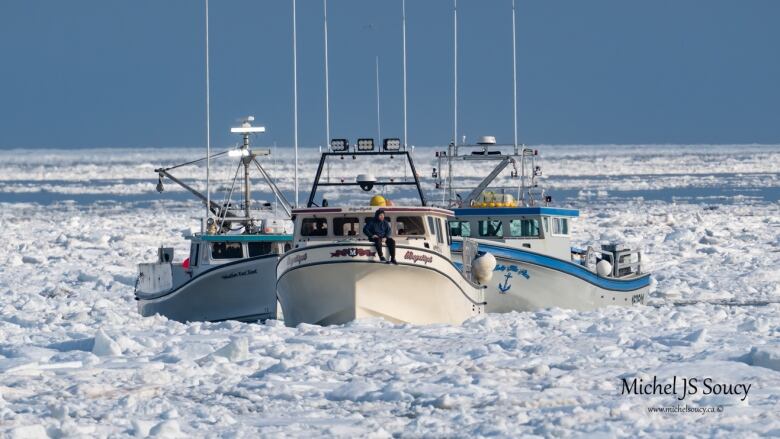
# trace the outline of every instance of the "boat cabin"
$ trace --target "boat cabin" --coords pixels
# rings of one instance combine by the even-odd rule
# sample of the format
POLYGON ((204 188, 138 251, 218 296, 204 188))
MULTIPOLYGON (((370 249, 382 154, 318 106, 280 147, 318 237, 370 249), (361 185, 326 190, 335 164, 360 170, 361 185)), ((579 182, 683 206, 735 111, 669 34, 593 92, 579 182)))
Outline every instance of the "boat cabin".
POLYGON ((292 235, 265 235, 257 234, 255 235, 196 235, 191 238, 189 265, 191 269, 196 270, 202 266, 211 266, 242 259, 270 255, 280 255, 291 248, 292 235))
POLYGON ((521 248, 567 260, 571 258, 570 233, 572 220, 580 215, 578 210, 546 207, 497 207, 495 208, 468 208, 454 209, 455 217, 449 221, 450 234, 454 237, 473 238, 483 240, 495 240, 516 248, 521 248))
POLYGON ((369 241, 363 233, 363 228, 368 221, 373 221, 376 210, 382 208, 385 212, 385 219, 391 223, 392 236, 398 245, 403 245, 431 249, 443 254, 449 255, 450 238, 447 232, 447 222, 452 216, 452 211, 434 207, 372 207, 316 208, 293 209, 294 233, 294 248, 325 243, 349 241, 369 241))

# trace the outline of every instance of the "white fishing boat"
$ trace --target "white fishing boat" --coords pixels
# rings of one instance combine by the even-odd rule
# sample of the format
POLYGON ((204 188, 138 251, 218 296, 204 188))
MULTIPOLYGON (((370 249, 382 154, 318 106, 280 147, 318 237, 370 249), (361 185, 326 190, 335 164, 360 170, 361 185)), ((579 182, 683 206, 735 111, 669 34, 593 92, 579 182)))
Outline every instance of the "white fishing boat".
POLYGON ((294 232, 293 249, 282 256, 277 266, 277 292, 286 324, 292 326, 302 323, 325 325, 340 324, 365 317, 381 317, 389 321, 420 324, 439 323, 457 324, 484 311, 483 286, 469 278, 473 272, 475 278, 485 282, 484 274, 492 275, 492 267, 485 271, 480 260, 472 270, 469 263, 465 275, 452 261, 446 223, 452 216, 452 211, 428 206, 409 153, 402 149, 398 139, 385 139, 382 151, 374 151, 372 139, 360 139, 352 150, 345 139, 331 141, 330 152, 323 152, 306 209, 293 209, 294 232), (347 169, 353 168, 353 160, 378 159, 383 160, 404 159, 410 165, 411 179, 393 177, 378 179, 370 175, 360 175, 355 180, 340 177, 337 182, 321 181, 325 173, 335 173, 329 166, 331 161, 349 160, 347 169), (397 264, 382 263, 374 245, 362 231, 367 221, 372 221, 378 207, 383 208, 392 228, 392 235, 396 242, 397 264), (371 205, 332 207, 324 199, 320 207, 314 202, 319 187, 337 187, 341 189, 357 186, 373 197, 371 205), (404 186, 414 186, 420 201, 420 206, 389 206, 375 189, 404 186))
POLYGON ((537 163, 538 151, 524 147, 505 153, 512 145, 496 146, 494 137, 486 136, 476 145, 450 145, 448 151, 439 153, 439 169, 446 165, 451 176, 453 163, 497 162, 495 168, 474 188, 456 188, 450 175, 445 182, 440 173, 436 172, 437 186, 446 190, 447 197, 456 217, 449 222, 453 255, 460 257, 464 238, 477 241, 480 251, 490 252, 496 259, 495 273, 486 290, 487 312, 503 312, 532 310, 553 307, 587 310, 610 305, 629 306, 644 303, 649 289, 651 275, 642 271, 641 252, 616 242, 577 250, 571 247, 572 221, 580 215, 578 210, 550 206, 552 198, 538 189, 537 177, 541 175, 541 168, 537 163), (506 168, 511 169, 511 178, 520 180, 517 187, 489 187, 506 168), (464 190, 462 197, 457 190, 464 190))
MULTIPOLYGON (((181 262, 174 262, 173 248, 159 248, 157 262, 139 264, 139 273, 135 296, 140 314, 144 316, 159 314, 176 321, 214 321, 229 320, 254 321, 277 318, 277 304, 275 288, 276 266, 279 256, 291 246, 292 238, 289 218, 291 207, 257 158, 269 155, 271 150, 251 150, 249 143, 250 134, 264 132, 264 128, 250 125, 253 118, 249 117, 241 126, 230 130, 243 136, 243 145, 239 148, 212 155, 208 159, 224 156, 233 157, 238 163, 233 182, 224 202, 217 203, 171 174, 172 170, 182 165, 156 169, 158 176, 158 190, 162 192, 164 177, 177 183, 192 193, 209 206, 209 214, 202 231, 188 237, 190 244, 189 257, 181 262), (257 168, 278 202, 253 205, 250 187, 250 170, 257 168), (234 205, 231 201, 243 169, 243 201, 234 205), (273 204, 277 204, 284 213, 272 210, 273 204)), ((207 159, 204 158, 183 164, 191 165, 207 159)))

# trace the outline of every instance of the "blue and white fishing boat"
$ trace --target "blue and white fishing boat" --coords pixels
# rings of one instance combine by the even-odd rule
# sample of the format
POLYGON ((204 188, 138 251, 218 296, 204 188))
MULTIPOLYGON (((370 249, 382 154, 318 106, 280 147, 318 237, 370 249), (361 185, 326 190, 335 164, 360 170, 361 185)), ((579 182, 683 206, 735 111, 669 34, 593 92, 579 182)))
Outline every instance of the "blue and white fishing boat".
POLYGON ((614 243, 596 248, 576 249, 571 247, 572 222, 580 215, 578 210, 551 206, 551 197, 538 189, 537 177, 541 175, 541 168, 537 163, 538 151, 523 147, 507 153, 505 147, 496 146, 494 137, 486 136, 476 145, 450 145, 448 150, 438 153, 440 171, 444 164, 450 172, 445 182, 440 172, 435 172, 438 187, 444 189, 455 216, 449 223, 454 257, 461 255, 463 238, 471 238, 478 243, 479 251, 490 252, 498 263, 486 290, 486 312, 502 312, 532 310, 555 307, 585 310, 611 305, 627 306, 644 303, 649 289, 650 275, 642 271, 641 252, 614 243), (464 196, 458 194, 452 179, 452 166, 459 161, 485 161, 498 162, 492 172, 464 196), (511 177, 521 181, 517 187, 491 188, 491 184, 507 168, 511 169, 511 177))

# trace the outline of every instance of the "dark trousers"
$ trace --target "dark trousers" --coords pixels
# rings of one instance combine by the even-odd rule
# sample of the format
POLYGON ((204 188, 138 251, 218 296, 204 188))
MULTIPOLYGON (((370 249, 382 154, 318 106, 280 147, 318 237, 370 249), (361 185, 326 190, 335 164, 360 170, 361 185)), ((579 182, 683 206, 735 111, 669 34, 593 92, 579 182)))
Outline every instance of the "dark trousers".
MULTIPOLYGON (((395 259, 395 242, 393 238, 387 237, 385 239, 391 259, 395 259)), ((382 238, 377 237, 372 239, 378 255, 380 258, 384 257, 382 247, 382 238)))

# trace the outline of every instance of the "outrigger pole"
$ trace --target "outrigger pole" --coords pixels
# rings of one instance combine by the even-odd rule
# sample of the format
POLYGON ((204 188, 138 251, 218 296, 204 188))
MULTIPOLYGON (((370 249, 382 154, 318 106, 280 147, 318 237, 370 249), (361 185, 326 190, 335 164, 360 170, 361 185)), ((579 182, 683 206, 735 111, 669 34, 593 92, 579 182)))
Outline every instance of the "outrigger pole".
POLYGON ((323 0, 324 20, 324 68, 325 90, 325 106, 326 128, 326 137, 325 145, 330 145, 330 123, 329 100, 329 75, 328 52, 328 35, 327 12, 327 0, 323 0))
POLYGON ((512 26, 513 70, 513 116, 514 138, 514 154, 518 155, 518 140, 517 117, 517 80, 516 57, 516 25, 515 0, 512 0, 512 26))
POLYGON ((407 67, 406 44, 406 23, 405 4, 405 0, 402 0, 402 31, 403 53, 403 125, 404 123, 403 144, 404 150, 407 150, 408 145, 407 120, 407 67))
POLYGON ((298 176, 298 117, 297 68, 297 39, 296 16, 296 0, 292 0, 293 30, 293 54, 294 88, 294 159, 295 163, 294 176, 294 187, 295 205, 297 208, 299 199, 298 176))
MULTIPOLYGON (((448 156, 457 155, 458 151, 458 80, 457 71, 458 73, 457 50, 457 0, 453 0, 453 45, 454 49, 453 68, 453 139, 448 156)), ((447 203, 451 203, 453 198, 452 191, 453 182, 452 177, 452 161, 448 159, 448 176, 447 203)))
POLYGON ((211 211, 210 188, 210 159, 211 155, 210 150, 210 79, 209 56, 209 13, 208 0, 205 0, 205 51, 206 85, 206 144, 207 148, 206 161, 207 170, 206 168, 206 220, 210 218, 211 211))

